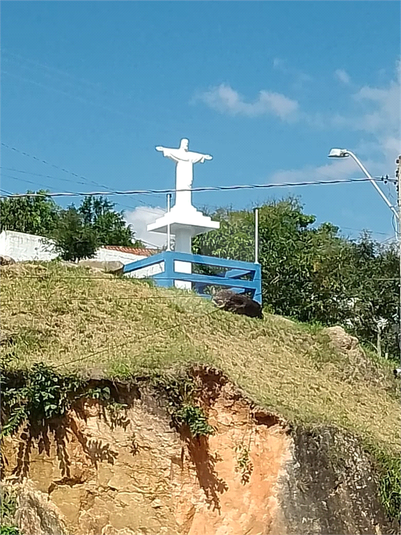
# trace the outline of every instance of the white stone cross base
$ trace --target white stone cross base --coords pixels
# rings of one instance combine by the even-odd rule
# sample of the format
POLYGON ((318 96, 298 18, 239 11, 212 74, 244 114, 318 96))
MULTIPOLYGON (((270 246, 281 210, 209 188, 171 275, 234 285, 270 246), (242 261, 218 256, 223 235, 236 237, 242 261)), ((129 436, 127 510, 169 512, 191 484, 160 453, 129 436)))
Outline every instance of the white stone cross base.
MULTIPOLYGON (((181 252, 187 253, 191 253, 192 251, 191 243, 192 239, 192 233, 190 228, 180 228, 175 235, 175 250, 181 252)), ((192 273, 192 264, 187 262, 179 261, 174 261, 174 267, 175 271, 185 273, 192 273)), ((191 282, 187 281, 183 281, 175 280, 175 287, 177 288, 191 290, 192 286, 191 282)))

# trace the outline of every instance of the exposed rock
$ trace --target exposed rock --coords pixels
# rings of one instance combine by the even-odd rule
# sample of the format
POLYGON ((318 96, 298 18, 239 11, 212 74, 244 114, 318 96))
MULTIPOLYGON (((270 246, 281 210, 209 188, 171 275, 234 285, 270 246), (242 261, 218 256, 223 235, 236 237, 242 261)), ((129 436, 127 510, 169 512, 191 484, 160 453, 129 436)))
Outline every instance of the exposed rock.
POLYGON ((4 255, 0 255, 0 265, 11 265, 16 263, 16 261, 12 258, 8 256, 4 255))
POLYGON ((79 267, 79 264, 75 262, 69 261, 61 260, 59 261, 61 266, 64 266, 68 268, 75 268, 79 267))
POLYGON ((378 483, 371 461, 356 439, 350 435, 334 428, 322 428, 311 430, 296 429, 293 434, 292 459, 287 465, 282 478, 282 491, 280 499, 280 515, 288 534, 307 535, 357 535, 390 534, 392 530, 378 501, 378 483))
POLYGON ((107 261, 93 260, 90 259, 86 260, 80 260, 77 265, 87 267, 108 273, 121 274, 124 266, 123 262, 115 261, 107 261))
POLYGON ((325 331, 329 336, 333 344, 339 349, 345 351, 351 351, 360 349, 359 342, 357 338, 349 334, 340 326, 333 326, 325 329, 325 331))
POLYGON ((119 385, 119 400, 127 406, 117 417, 111 415, 98 400, 83 401, 63 419, 28 436, 26 432, 19 437, 4 439, 5 473, 18 480, 29 481, 33 490, 26 491, 20 500, 19 523, 22 532, 27 535, 105 535, 310 535, 388 534, 389 530, 377 497, 377 484, 369 459, 352 437, 331 429, 322 429, 314 433, 299 429, 291 432, 283 420, 251 404, 226 378, 209 370, 198 368, 195 374, 196 381, 203 381, 201 403, 215 432, 209 437, 192 438, 183 430, 180 434, 171 428, 169 415, 150 385, 132 389, 119 385))
POLYGON ((230 290, 222 290, 214 294, 213 301, 218 307, 231 312, 252 317, 263 318, 262 307, 259 303, 255 301, 246 294, 238 294, 230 290))
POLYGON ((61 513, 58 509, 45 493, 33 489, 32 483, 23 482, 22 484, 6 485, 17 497, 17 506, 14 520, 20 531, 25 535, 67 535, 66 525, 61 513))

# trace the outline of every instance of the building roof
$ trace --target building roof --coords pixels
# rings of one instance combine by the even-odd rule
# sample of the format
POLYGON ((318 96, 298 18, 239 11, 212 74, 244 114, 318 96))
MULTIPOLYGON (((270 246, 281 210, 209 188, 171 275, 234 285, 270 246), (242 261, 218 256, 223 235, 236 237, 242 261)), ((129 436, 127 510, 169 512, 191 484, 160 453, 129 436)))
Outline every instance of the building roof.
POLYGON ((139 256, 143 256, 148 257, 157 253, 156 249, 139 248, 124 246, 119 246, 107 245, 102 247, 105 249, 112 250, 113 250, 125 253, 133 254, 139 256))

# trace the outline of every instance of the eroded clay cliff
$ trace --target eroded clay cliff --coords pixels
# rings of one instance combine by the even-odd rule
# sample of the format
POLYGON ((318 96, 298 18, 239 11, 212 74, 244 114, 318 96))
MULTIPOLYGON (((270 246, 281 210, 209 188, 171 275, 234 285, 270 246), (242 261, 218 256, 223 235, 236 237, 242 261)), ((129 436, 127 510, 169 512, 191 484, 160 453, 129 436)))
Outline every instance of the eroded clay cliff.
POLYGON ((160 397, 148 386, 114 385, 127 409, 113 416, 98 400, 87 400, 74 407, 66 417, 32 433, 5 439, 3 447, 5 462, 5 481, 16 488, 18 499, 17 521, 23 535, 177 535, 208 535, 373 534, 388 533, 389 528, 377 498, 377 483, 369 459, 353 438, 333 429, 309 431, 289 428, 280 418, 254 406, 222 376, 215 372, 202 370, 196 373, 203 386, 200 400, 215 431, 210 437, 192 438, 185 428, 178 431, 172 427, 170 417, 160 397))

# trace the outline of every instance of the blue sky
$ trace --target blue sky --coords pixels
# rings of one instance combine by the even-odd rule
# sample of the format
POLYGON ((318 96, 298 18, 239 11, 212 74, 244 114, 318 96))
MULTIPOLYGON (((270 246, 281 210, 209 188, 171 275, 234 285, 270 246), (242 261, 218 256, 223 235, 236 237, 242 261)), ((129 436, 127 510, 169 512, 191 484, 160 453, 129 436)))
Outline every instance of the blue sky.
MULTIPOLYGON (((337 146, 354 150, 374 175, 394 175, 394 159, 400 151, 400 6, 398 2, 343 1, 313 2, 2 2, 2 142, 112 189, 159 188, 174 187, 174 165, 154 150, 155 145, 178 146, 181 137, 189 137, 191 150, 213 154, 213 161, 196 166, 194 186, 296 181, 363 176, 353 161, 328 161, 328 149, 337 146)), ((320 222, 328 220, 342 227, 345 233, 355 237, 360 229, 370 229, 379 240, 394 234, 390 212, 369 183, 255 191, 194 194, 196 206, 230 205, 239 208, 291 193, 300 196, 307 212, 315 214, 320 222)), ((89 191, 97 186, 16 152, 2 148, 2 189, 15 192, 47 186, 52 191, 89 191)), ((117 199, 138 231, 155 217, 149 207, 165 206, 164 196, 117 199)), ((395 188, 383 185, 383 190, 395 203, 395 188)))

